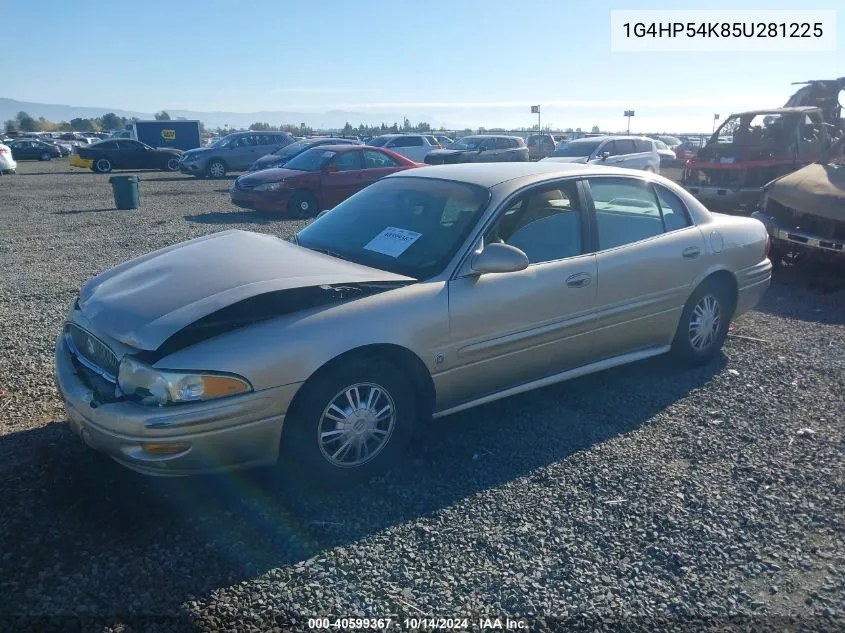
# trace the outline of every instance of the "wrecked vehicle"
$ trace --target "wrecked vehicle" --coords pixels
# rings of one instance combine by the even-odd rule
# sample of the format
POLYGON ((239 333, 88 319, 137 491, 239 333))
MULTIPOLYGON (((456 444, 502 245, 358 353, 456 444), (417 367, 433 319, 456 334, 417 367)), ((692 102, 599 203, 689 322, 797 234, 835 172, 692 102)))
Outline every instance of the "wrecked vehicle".
POLYGON ((814 80, 794 83, 801 86, 781 108, 732 114, 713 134, 704 147, 688 161, 681 183, 697 198, 712 208, 725 211, 752 211, 757 208, 762 194, 762 187, 768 182, 820 159, 828 149, 845 131, 841 110, 845 104, 845 76, 831 80, 814 80))
POLYGON ((768 183, 765 187, 760 211, 753 213, 753 217, 764 223, 772 240, 770 259, 777 266, 785 257, 806 254, 828 257, 845 258, 845 137, 841 137, 820 161, 768 183))
POLYGON ((766 183, 820 159, 831 143, 831 137, 820 107, 799 106, 745 112, 731 115, 715 132, 695 157, 687 162, 680 183, 698 199, 712 209, 722 211, 755 211, 762 194, 762 188, 766 183))

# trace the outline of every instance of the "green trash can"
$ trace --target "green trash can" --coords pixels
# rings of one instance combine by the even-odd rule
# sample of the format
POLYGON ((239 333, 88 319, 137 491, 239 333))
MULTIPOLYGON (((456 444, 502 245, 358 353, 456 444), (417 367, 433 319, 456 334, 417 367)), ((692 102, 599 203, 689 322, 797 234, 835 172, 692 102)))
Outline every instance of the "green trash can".
POLYGON ((108 179, 112 186, 115 205, 118 210, 127 210, 136 209, 140 207, 139 192, 139 177, 134 176, 113 176, 108 179))

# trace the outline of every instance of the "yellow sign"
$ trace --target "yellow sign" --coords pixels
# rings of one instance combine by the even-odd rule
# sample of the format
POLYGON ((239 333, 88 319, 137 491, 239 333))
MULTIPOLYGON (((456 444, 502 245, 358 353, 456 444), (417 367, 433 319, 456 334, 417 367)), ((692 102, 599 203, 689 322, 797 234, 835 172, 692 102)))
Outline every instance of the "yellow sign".
POLYGON ((161 134, 162 138, 166 140, 175 140, 176 136, 176 131, 173 129, 162 129, 161 134))

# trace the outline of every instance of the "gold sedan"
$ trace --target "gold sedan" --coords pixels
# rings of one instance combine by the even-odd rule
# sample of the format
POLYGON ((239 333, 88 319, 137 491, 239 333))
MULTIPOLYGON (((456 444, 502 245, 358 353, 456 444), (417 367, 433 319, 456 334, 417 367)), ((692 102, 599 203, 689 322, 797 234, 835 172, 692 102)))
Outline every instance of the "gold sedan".
POLYGON ((704 364, 718 355, 732 318, 753 308, 770 284, 769 242, 764 226, 756 220, 712 213, 680 187, 663 178, 638 171, 556 163, 505 163, 429 167, 386 177, 326 212, 290 240, 236 230, 216 233, 154 252, 106 271, 85 284, 70 311, 56 347, 56 377, 73 429, 91 446, 136 471, 159 475, 189 474, 272 464, 299 464, 316 480, 336 484, 371 475, 400 457, 416 426, 431 419, 549 384, 668 352, 687 363, 704 364))

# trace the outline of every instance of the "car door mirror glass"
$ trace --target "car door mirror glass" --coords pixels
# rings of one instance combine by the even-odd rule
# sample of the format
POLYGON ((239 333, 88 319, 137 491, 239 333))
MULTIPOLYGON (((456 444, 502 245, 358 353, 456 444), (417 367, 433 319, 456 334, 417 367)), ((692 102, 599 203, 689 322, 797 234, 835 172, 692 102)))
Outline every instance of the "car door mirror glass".
POLYGON ((602 151, 599 156, 601 160, 605 160, 610 156, 610 152, 608 151, 602 151))
POLYGON ((473 256, 471 265, 472 271, 477 274, 517 272, 526 269, 529 264, 529 259, 523 251, 510 245, 499 243, 492 243, 485 246, 481 252, 473 256))

